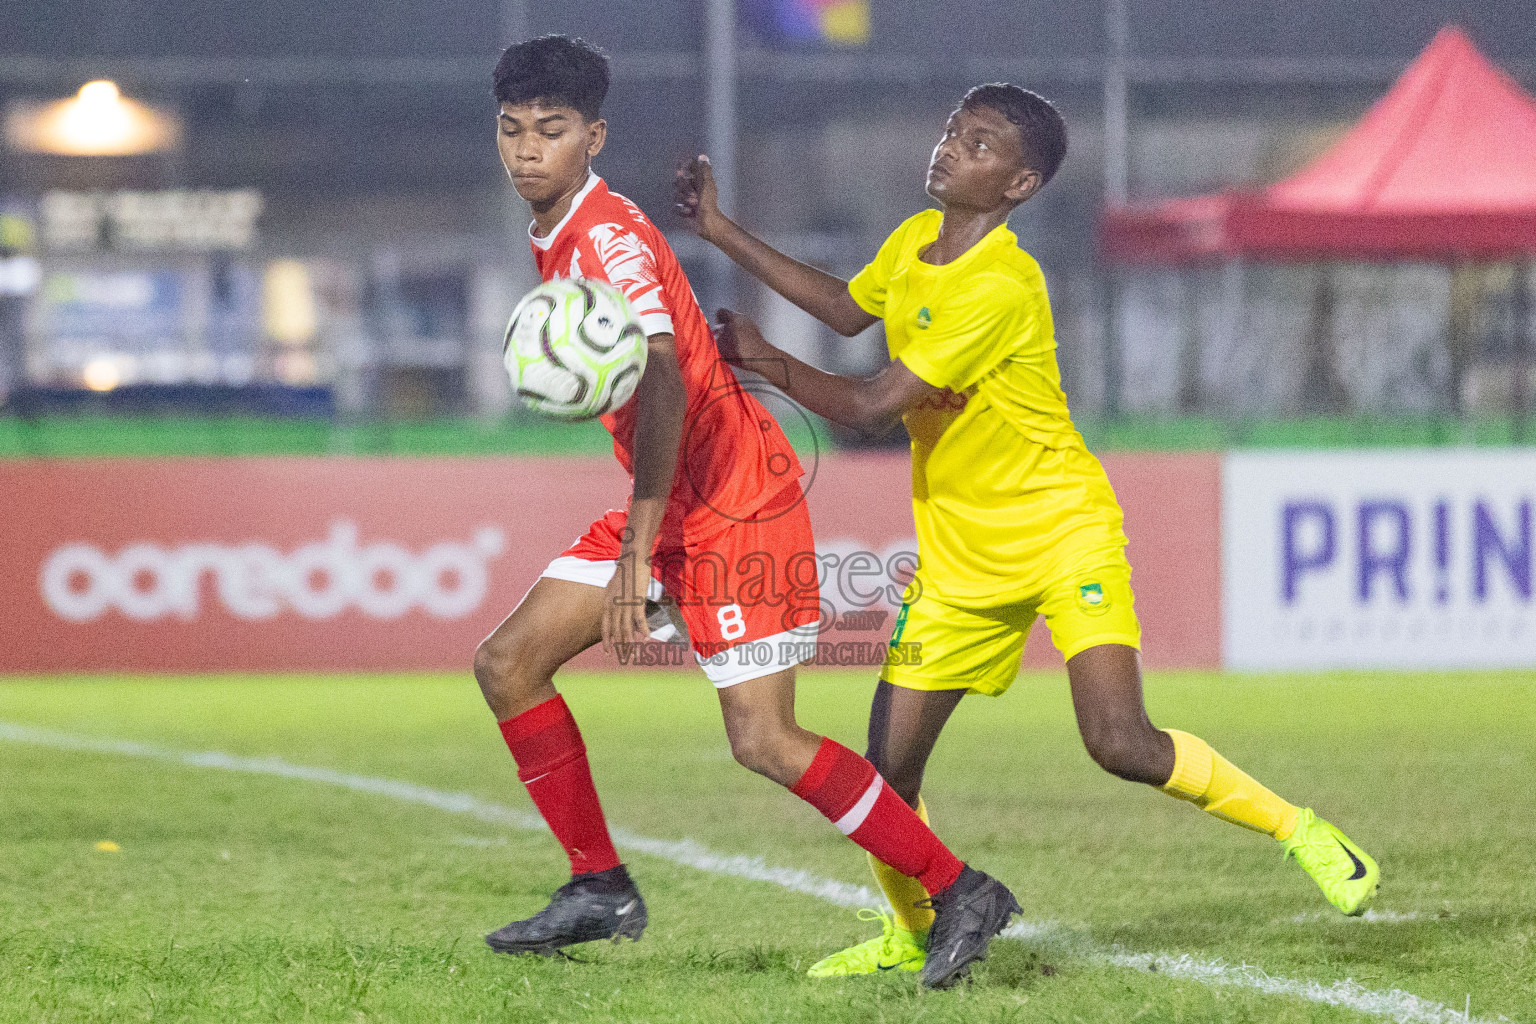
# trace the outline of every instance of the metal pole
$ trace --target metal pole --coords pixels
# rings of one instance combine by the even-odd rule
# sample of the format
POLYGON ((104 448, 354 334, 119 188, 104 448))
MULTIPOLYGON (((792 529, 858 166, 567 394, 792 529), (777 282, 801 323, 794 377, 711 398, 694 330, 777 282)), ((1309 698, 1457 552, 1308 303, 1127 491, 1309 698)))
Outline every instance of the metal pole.
POLYGON ((1104 120, 1104 171, 1106 202, 1112 206, 1122 206, 1128 199, 1128 60, 1130 30, 1127 0, 1107 0, 1105 19, 1107 50, 1103 92, 1104 120))
MULTIPOLYGON (((527 209, 517 195, 512 192, 509 184, 503 181, 507 196, 507 211, 509 236, 513 241, 514 261, 517 265, 517 272, 521 277, 536 279, 537 275, 531 257, 531 253, 521 237, 527 226, 528 220, 527 209)), ((500 15, 500 27, 502 42, 497 51, 527 39, 530 31, 530 0, 501 0, 500 15)))
POLYGON ((1459 263, 1451 266, 1451 275, 1446 342, 1449 362, 1446 402, 1446 410, 1464 429, 1466 425, 1463 391, 1471 353, 1473 322, 1481 299, 1481 280, 1477 270, 1471 265, 1459 263))
MULTIPOLYGON (((736 100, 736 17, 735 0, 707 0, 707 16, 705 40, 706 87, 706 148, 711 158, 721 210, 729 215, 735 212, 738 123, 736 100)), ((710 265, 715 304, 731 306, 736 302, 736 277, 733 263, 722 252, 711 249, 710 265)))
MULTIPOLYGON (((485 285, 473 289, 479 301, 472 309, 476 329, 466 371, 476 412, 482 419, 494 419, 521 408, 512 395, 502 361, 502 328, 520 296, 540 281, 527 238, 530 211, 504 176, 499 179, 504 207, 506 245, 488 260, 483 256, 477 260, 476 279, 485 285)), ((531 34, 530 0, 500 0, 500 49, 528 39, 531 34)), ((496 109, 493 102, 484 126, 486 146, 495 145, 491 117, 496 109)), ((489 85, 489 67, 482 81, 489 85)))
MULTIPOLYGON (((1105 27, 1107 50, 1103 87, 1105 204, 1108 209, 1123 206, 1128 197, 1128 97, 1127 64, 1129 45, 1128 0, 1106 0, 1105 27)), ((1108 418, 1119 418, 1122 401, 1121 291, 1118 271, 1109 266, 1105 274, 1105 305, 1103 350, 1104 372, 1104 412, 1108 418)))
POLYGON ((1530 401, 1532 366, 1532 304, 1531 300, 1532 276, 1532 263, 1528 260, 1516 265, 1514 296, 1514 308, 1512 312, 1514 339, 1514 370, 1511 386, 1512 421, 1511 439, 1514 444, 1526 444, 1530 401))
POLYGON ((501 10, 501 28, 504 39, 503 46, 510 45, 528 38, 530 31, 530 0, 503 0, 501 10))

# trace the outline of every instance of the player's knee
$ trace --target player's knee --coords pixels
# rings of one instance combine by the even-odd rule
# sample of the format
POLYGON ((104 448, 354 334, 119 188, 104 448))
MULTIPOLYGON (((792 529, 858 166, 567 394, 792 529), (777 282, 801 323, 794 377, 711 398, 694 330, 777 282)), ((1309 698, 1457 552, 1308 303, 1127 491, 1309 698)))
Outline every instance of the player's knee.
POLYGON ((775 762, 776 745, 772 741, 772 737, 764 730, 744 730, 730 737, 732 755, 740 765, 758 774, 770 775, 775 762))
POLYGON ((498 676, 502 660, 493 644, 493 638, 487 638, 476 647, 473 663, 473 673, 483 692, 493 686, 498 676))
POLYGON ((526 662, 527 652, 521 638, 514 634, 509 636, 494 635, 481 642, 476 650, 474 660, 474 674, 483 694, 489 699, 497 695, 508 694, 516 689, 518 667, 526 662))
POLYGON ((786 785, 792 784, 794 773, 789 765, 793 762, 792 737, 789 731, 772 724, 765 723, 732 731, 730 738, 732 753, 736 761, 749 770, 786 785))
POLYGON ((1156 774, 1155 768, 1157 759, 1156 730, 1148 723, 1106 723, 1083 729, 1083 739, 1090 757, 1107 772, 1129 781, 1150 781, 1156 774))

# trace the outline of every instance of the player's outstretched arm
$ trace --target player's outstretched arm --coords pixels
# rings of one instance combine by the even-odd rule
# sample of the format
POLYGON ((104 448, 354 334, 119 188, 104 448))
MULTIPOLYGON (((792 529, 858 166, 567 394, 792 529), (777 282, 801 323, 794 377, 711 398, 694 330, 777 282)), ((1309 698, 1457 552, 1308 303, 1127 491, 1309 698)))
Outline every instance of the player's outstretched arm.
POLYGON ((796 260, 773 248, 725 216, 718 206, 717 192, 708 156, 700 156, 679 168, 675 177, 676 211, 699 237, 717 247, 750 274, 843 336, 853 337, 877 320, 855 302, 848 290, 848 282, 812 266, 796 260))
POLYGON ((870 378, 835 375, 816 368, 769 344, 753 321, 733 311, 721 309, 716 330, 717 343, 722 357, 732 364, 758 373, 801 405, 830 420, 869 435, 880 436, 893 429, 905 411, 930 401, 941 400, 946 392, 925 382, 898 359, 870 378))
POLYGON ((651 573, 651 558, 674 480, 684 426, 687 398, 672 333, 650 335, 646 367, 636 390, 636 414, 633 441, 633 491, 616 571, 609 585, 602 626, 604 649, 616 643, 644 641, 648 634, 643 603, 651 573))

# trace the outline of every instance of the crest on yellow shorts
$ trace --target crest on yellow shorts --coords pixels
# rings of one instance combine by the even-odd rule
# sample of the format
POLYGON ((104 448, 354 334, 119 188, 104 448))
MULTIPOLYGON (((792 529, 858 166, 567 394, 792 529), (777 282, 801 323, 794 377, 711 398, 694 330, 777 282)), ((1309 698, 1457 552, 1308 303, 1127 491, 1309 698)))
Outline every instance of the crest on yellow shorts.
POLYGON ((1110 605, 1110 598, 1100 582, 1092 581, 1080 585, 1078 595, 1078 602, 1081 610, 1088 614, 1099 614, 1107 611, 1110 605))

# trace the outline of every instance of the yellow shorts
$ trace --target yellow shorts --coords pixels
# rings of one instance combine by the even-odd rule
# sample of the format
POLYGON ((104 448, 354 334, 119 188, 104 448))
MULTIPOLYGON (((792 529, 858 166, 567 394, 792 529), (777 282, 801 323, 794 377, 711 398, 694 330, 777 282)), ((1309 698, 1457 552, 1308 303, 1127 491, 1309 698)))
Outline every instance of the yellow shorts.
POLYGON ((1140 648, 1141 631, 1133 606, 1129 564, 1119 547, 1084 552, 1081 556, 1064 560, 1037 595, 1015 603, 976 607, 944 601, 929 593, 918 592, 899 612, 881 679, 899 686, 921 690, 967 689, 972 692, 996 696, 1005 692, 1017 675, 1027 633, 1038 614, 1044 614, 1054 644, 1066 660, 1091 647, 1110 643, 1140 648))

